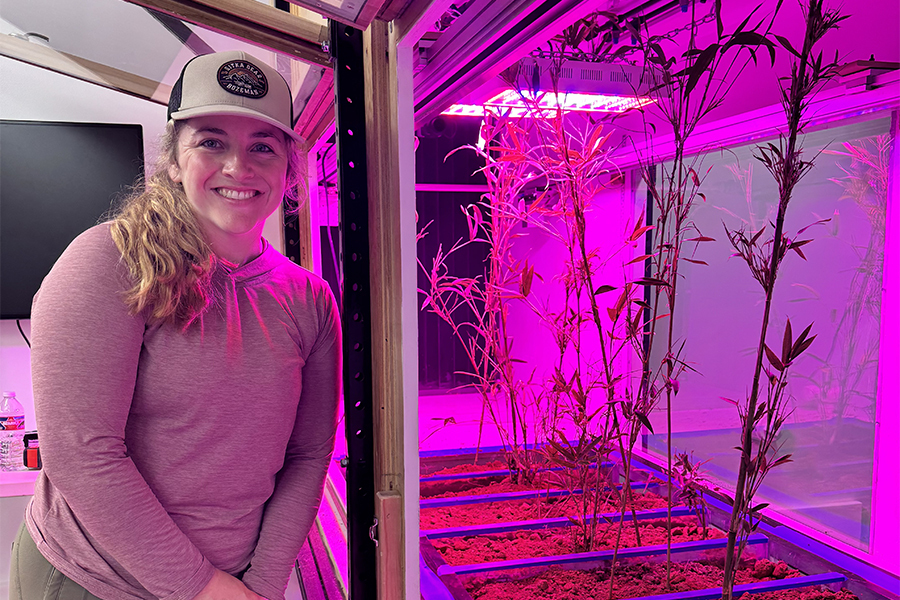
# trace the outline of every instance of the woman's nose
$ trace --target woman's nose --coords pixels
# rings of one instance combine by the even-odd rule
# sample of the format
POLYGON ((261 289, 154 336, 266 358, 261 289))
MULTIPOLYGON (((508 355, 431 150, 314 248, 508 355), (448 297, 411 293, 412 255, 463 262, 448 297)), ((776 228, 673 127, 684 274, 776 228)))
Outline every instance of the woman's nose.
POLYGON ((223 172, 238 180, 246 179, 254 175, 250 158, 245 152, 239 151, 231 151, 227 156, 223 168, 223 172))

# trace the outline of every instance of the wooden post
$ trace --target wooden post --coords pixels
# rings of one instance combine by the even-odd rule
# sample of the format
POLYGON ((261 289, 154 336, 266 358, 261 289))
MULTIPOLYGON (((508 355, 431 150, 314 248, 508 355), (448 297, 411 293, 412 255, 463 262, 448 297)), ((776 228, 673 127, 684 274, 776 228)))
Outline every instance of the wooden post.
POLYGON ((404 587, 402 567, 404 550, 403 543, 403 511, 402 496, 396 491, 382 492, 376 492, 376 517, 378 521, 378 539, 376 568, 378 587, 378 600, 399 600, 404 598, 404 587))
POLYGON ((374 21, 366 31, 364 37, 364 66, 366 85, 366 134, 368 166, 372 349, 372 362, 376 506, 385 510, 386 521, 379 519, 378 574, 378 598, 382 600, 406 598, 418 600, 418 561, 411 561, 405 545, 418 538, 410 533, 410 522, 419 520, 417 510, 411 509, 410 501, 418 498, 417 489, 418 471, 417 455, 404 456, 417 450, 415 425, 417 397, 415 263, 414 157, 412 124, 405 121, 400 107, 411 103, 411 72, 398 71, 397 48, 389 23, 374 21), (410 84, 404 89, 401 82, 407 79, 410 84), (402 96, 402 88, 409 97, 402 96))

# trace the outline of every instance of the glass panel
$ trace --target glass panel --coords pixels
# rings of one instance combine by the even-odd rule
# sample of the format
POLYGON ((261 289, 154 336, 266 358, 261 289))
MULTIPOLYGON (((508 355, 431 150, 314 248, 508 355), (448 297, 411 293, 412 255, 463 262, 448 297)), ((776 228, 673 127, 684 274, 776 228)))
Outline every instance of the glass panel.
MULTIPOLYGON (((810 323, 818 339, 791 367, 790 392, 793 410, 780 434, 781 454, 793 454, 793 461, 770 472, 757 496, 776 510, 855 547, 869 547, 874 431, 888 162, 888 118, 808 134, 804 143, 804 157, 816 164, 795 190, 786 218, 785 233, 792 239, 812 239, 801 250, 806 259, 791 251, 783 261, 776 286, 767 343, 779 349, 788 317, 795 337, 810 323), (798 230, 824 219, 802 233, 798 230)), ((737 410, 722 398, 743 401, 751 386, 764 302, 763 288, 752 278, 745 262, 733 254, 723 227, 756 231, 766 224, 770 234, 777 206, 778 186, 760 162, 752 157, 755 145, 709 154, 704 158, 702 172, 712 167, 701 187, 709 200, 695 207, 692 217, 702 235, 717 238, 715 243, 701 244, 694 258, 708 262, 710 266, 686 265, 678 299, 676 331, 686 342, 686 356, 699 373, 687 372, 682 378, 673 418, 674 447, 708 461, 704 469, 733 489, 739 462, 740 427, 737 410)), ((666 455, 665 419, 653 419, 664 424, 643 440, 648 451, 666 455)))
POLYGON ((247 52, 277 69, 290 84, 294 97, 294 118, 300 115, 322 75, 322 69, 238 39, 120 0, 4 0, 0 5, 0 33, 11 35, 0 48, 0 52, 16 58, 39 62, 43 66, 167 104, 170 91, 186 62, 195 55, 221 51, 239 50, 247 52), (26 41, 42 47, 36 48, 21 45, 26 41))

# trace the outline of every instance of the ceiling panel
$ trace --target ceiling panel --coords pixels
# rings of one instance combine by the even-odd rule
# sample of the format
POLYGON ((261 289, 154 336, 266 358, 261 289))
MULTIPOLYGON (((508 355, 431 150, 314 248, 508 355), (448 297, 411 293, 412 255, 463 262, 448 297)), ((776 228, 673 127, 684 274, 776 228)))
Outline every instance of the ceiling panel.
POLYGON ((381 11, 387 0, 288 0, 293 4, 346 24, 354 26, 362 30, 366 29, 381 11))
MULTIPOLYGON (((323 77, 331 68, 300 60, 230 35, 181 20, 167 13, 159 12, 120 0, 3 0, 0 4, 0 54, 164 104, 185 63, 197 54, 234 50, 245 51, 278 70, 289 83, 294 97, 295 119, 299 119, 312 98, 318 111, 322 90, 316 89, 331 80, 323 77)), ((277 10, 286 19, 297 18, 277 10)))

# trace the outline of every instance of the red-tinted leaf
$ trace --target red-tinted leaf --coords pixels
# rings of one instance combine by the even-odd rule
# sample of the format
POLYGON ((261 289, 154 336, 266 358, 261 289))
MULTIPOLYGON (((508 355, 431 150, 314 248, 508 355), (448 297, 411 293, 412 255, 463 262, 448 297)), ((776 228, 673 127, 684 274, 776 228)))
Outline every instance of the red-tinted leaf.
POLYGON ((687 258, 682 259, 686 261, 695 264, 704 265, 708 266, 708 263, 704 261, 700 260, 696 260, 687 258))
POLYGON ((783 340, 782 353, 781 359, 784 364, 788 363, 792 361, 792 355, 791 357, 793 340, 792 335, 790 319, 787 319, 783 340))
POLYGON ((534 266, 530 267, 526 267, 523 271, 521 276, 520 287, 520 292, 524 298, 529 295, 532 284, 534 273, 534 266))
POLYGON ((689 174, 691 178, 692 182, 694 186, 698 186, 700 185, 700 181, 698 176, 696 172, 695 172, 693 168, 689 168, 689 174))
POLYGON ((617 289, 617 287, 616 286, 608 285, 602 285, 594 291, 594 295, 599 295, 617 289))
POLYGON ((652 426, 647 416, 640 412, 634 412, 635 416, 650 432, 652 435, 654 432, 652 426))
POLYGON ((770 363, 773 367, 779 371, 784 371, 784 366, 775 353, 774 353, 766 344, 764 348, 767 357, 770 363))
POLYGON ((795 358, 801 355, 813 342, 818 336, 814 335, 807 340, 803 342, 793 351, 792 356, 795 358))
POLYGON ((642 278, 635 281, 634 283, 640 285, 649 286, 653 285, 666 287, 670 287, 669 283, 663 280, 655 278, 642 278))
POLYGON ((654 255, 643 255, 636 257, 624 264, 628 265, 639 262, 643 261, 652 257, 654 255))
POLYGON ((825 218, 827 219, 822 219, 815 222, 801 229, 797 232, 798 236, 811 227, 816 225, 825 223, 831 221, 831 218, 825 218))
POLYGON ((754 245, 761 235, 765 229, 767 227, 763 226, 750 240, 749 245, 754 245))
MULTIPOLYGON (((714 43, 703 50, 698 56, 695 62, 687 71, 689 73, 687 82, 685 86, 685 95, 689 95, 690 93, 698 83, 703 74, 706 73, 719 48, 719 44, 714 43)), ((696 180, 695 185, 699 185, 699 180, 696 180)), ((696 172, 693 177, 696 179, 696 172)))
POLYGON ((636 227, 628 240, 633 242, 638 240, 645 233, 653 228, 653 226, 644 226, 640 227, 636 227))
POLYGON ((700 236, 693 238, 687 239, 684 241, 691 242, 708 242, 715 241, 715 239, 710 237, 704 236, 700 236))
POLYGON ((770 469, 792 461, 792 454, 787 454, 777 459, 770 465, 770 469))

